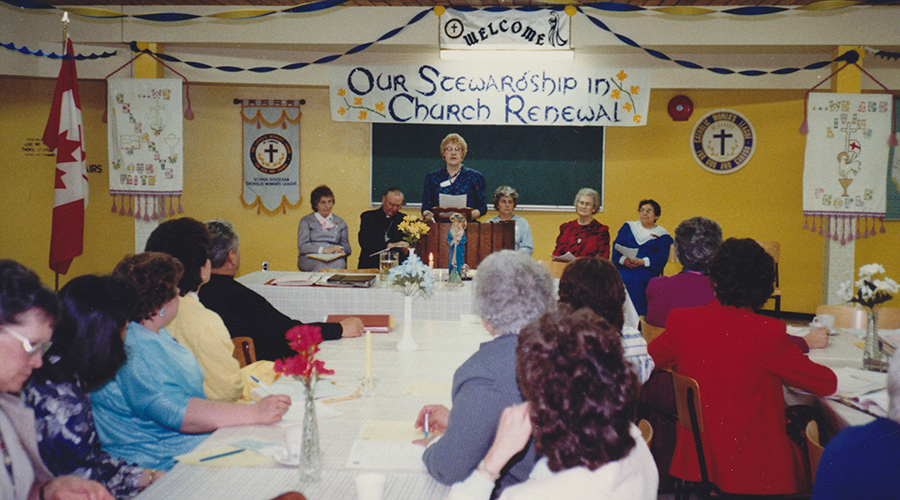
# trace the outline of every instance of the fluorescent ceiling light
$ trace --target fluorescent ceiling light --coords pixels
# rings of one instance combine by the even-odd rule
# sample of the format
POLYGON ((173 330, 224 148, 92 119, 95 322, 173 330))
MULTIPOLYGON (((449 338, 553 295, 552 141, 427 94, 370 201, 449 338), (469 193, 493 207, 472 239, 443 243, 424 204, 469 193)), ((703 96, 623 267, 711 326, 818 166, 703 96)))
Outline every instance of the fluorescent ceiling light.
POLYGON ((440 52, 440 59, 447 60, 486 61, 569 61, 574 59, 574 50, 541 50, 537 51, 531 50, 454 50, 442 49, 440 52))

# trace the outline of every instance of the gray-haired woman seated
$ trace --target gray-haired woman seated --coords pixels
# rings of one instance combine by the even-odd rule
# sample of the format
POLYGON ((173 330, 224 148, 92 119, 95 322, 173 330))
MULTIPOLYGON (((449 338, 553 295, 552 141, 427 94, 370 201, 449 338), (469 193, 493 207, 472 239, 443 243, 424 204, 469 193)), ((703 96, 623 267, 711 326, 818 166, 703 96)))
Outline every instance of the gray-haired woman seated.
POLYGON ((493 198, 494 207, 499 211, 499 215, 489 220, 490 223, 512 220, 515 224, 515 250, 526 252, 530 257, 534 250, 533 238, 530 226, 526 219, 513 213, 518 203, 518 194, 516 190, 509 186, 500 186, 494 191, 493 198))
MULTIPOLYGON (((443 484, 452 484, 466 478, 484 457, 493 439, 504 408, 523 402, 516 379, 515 356, 519 331, 555 306, 552 278, 546 269, 521 251, 504 250, 490 255, 480 263, 475 281, 475 309, 493 339, 484 343, 454 374, 452 390, 452 411, 441 405, 427 405, 420 412, 415 426, 422 429, 427 414, 431 436, 444 434, 439 440, 430 442, 422 457, 430 475, 443 484)), ((534 450, 530 447, 512 459, 496 482, 498 490, 526 480, 534 464, 534 450)))
POLYGON ((638 386, 634 373, 623 357, 619 330, 588 309, 573 312, 568 306, 561 306, 559 311, 549 313, 525 328, 520 335, 516 364, 519 386, 527 402, 504 409, 493 444, 476 470, 464 482, 453 485, 449 499, 454 500, 485 500, 490 498, 494 483, 509 459, 521 451, 532 437, 539 458, 527 482, 505 489, 500 500, 524 498, 557 498, 570 500, 608 498, 632 500, 657 499, 657 471, 649 450, 633 420, 637 400, 638 386))

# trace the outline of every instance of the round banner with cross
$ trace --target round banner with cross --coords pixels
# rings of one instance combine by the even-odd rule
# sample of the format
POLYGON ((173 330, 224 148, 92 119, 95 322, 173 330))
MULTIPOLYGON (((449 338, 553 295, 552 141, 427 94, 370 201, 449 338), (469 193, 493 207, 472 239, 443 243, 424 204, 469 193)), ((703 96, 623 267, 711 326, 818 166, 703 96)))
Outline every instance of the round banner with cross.
POLYGON ((747 164, 752 156, 756 145, 755 132, 749 120, 738 112, 726 109, 720 109, 709 113, 704 116, 695 124, 691 137, 691 149, 695 159, 704 169, 717 174, 725 174, 735 172, 747 164))
POLYGON ((242 100, 241 116, 243 124, 244 161, 243 170, 243 191, 241 200, 245 207, 272 215, 278 212, 286 213, 287 208, 294 209, 300 207, 300 165, 300 120, 302 115, 299 101, 275 99, 271 100, 242 100))

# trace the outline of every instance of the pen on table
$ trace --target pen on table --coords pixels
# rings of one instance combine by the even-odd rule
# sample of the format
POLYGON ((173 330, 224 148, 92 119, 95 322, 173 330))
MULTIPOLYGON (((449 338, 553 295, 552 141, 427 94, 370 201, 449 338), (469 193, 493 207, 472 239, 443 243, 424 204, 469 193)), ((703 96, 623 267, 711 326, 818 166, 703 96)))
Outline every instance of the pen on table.
POLYGON ((260 388, 262 390, 269 395, 274 395, 274 394, 269 388, 267 385, 262 383, 259 379, 254 376, 251 375, 250 377, 252 381, 254 381, 260 388))
POLYGON ((245 451, 243 448, 219 454, 203 458, 198 461, 202 462, 216 459, 232 455, 245 451))
POLYGON ((429 414, 427 413, 425 414, 424 427, 424 438, 427 440, 429 437, 429 414))

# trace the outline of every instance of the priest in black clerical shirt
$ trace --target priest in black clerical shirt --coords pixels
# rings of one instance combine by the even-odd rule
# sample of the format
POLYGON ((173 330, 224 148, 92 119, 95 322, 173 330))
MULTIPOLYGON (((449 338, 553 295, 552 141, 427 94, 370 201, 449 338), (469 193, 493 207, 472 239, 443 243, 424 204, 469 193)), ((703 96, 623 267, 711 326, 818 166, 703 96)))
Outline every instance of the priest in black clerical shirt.
MULTIPOLYGON (((198 293, 201 303, 221 316, 232 338, 244 336, 253 338, 257 360, 274 360, 295 355, 284 335, 292 327, 304 324, 280 312, 263 297, 234 279, 240 264, 240 254, 238 248, 238 237, 230 223, 222 220, 214 220, 206 223, 211 236, 210 260, 212 264, 212 274, 209 282, 202 287, 198 293)), ((359 337, 362 333, 363 323, 357 318, 349 318, 337 323, 312 323, 321 327, 322 339, 327 340, 351 337, 359 337)))
POLYGON ((361 221, 358 239, 361 248, 358 269, 369 269, 380 268, 379 255, 371 255, 386 249, 396 249, 400 254, 400 263, 405 259, 409 251, 409 244, 403 240, 403 234, 398 228, 404 217, 403 213, 399 212, 404 202, 404 194, 397 188, 391 187, 383 193, 381 207, 361 214, 361 221))

